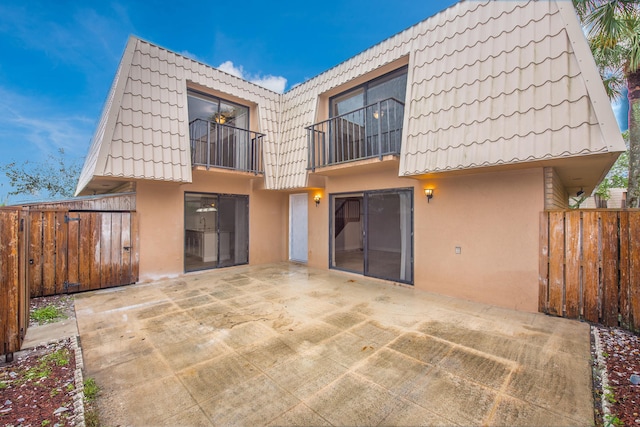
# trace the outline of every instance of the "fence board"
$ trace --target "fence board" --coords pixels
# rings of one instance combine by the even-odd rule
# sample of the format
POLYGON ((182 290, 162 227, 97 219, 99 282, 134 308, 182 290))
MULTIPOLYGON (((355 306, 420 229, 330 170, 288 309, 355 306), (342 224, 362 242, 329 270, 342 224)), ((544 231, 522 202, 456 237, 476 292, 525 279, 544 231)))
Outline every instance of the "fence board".
MULTIPOLYGON (((1 345, 0 350, 6 355, 7 361, 13 360, 13 352, 19 351, 22 340, 20 319, 19 280, 18 268, 19 264, 18 254, 19 234, 18 223, 19 215, 17 210, 13 211, 3 210, 0 214, 0 249, 0 330, 1 345)), ((26 331, 26 325, 23 325, 23 332, 26 331)))
POLYGON ((111 242, 110 238, 111 234, 111 213, 101 213, 101 235, 100 240, 101 264, 101 288, 109 287, 113 280, 113 271, 111 259, 111 242))
POLYGON ((118 286, 123 284, 121 271, 122 253, 122 246, 121 242, 122 238, 122 229, 121 225, 122 217, 122 213, 111 213, 111 234, 110 238, 111 248, 111 282, 108 286, 118 286))
POLYGON ((131 258, 131 225, 132 215, 127 212, 121 214, 121 240, 122 252, 121 275, 122 273, 121 282, 123 284, 127 284, 132 283, 131 258))
POLYGON ((608 326, 618 326, 618 321, 619 304, 618 295, 618 262, 619 258, 618 245, 618 217, 617 212, 600 212, 602 232, 601 238, 602 280, 602 323, 608 326))
POLYGON ((43 238, 42 245, 42 295, 47 296, 56 294, 55 285, 56 280, 55 275, 56 270, 55 265, 56 261, 55 256, 55 212, 53 211, 42 212, 42 234, 43 238))
POLYGON ((67 280, 67 246, 68 244, 67 227, 65 223, 65 212, 56 212, 55 219, 56 234, 55 237, 55 258, 56 262, 55 269, 55 293, 59 294, 64 291, 64 284, 67 280))
POLYGON ((42 267, 42 213, 37 211, 35 212, 30 212, 29 217, 30 226, 28 239, 29 241, 28 279, 31 298, 43 294, 42 267))
POLYGON ((101 216, 98 212, 91 215, 90 240, 91 252, 92 256, 89 264, 90 268, 90 278, 89 289, 99 289, 101 284, 101 244, 100 240, 101 236, 101 216))
MULTIPOLYGON (((81 216, 77 213, 68 212, 69 220, 67 224, 68 242, 67 260, 68 266, 67 280, 68 284, 75 284, 79 283, 79 259, 81 250, 80 245, 80 224, 81 220, 77 220, 81 216)), ((69 287, 65 290, 68 291, 69 287)))
POLYGON ((629 214, 628 212, 620 212, 619 219, 619 275, 619 300, 620 322, 622 327, 629 329, 631 325, 630 306, 629 302, 630 294, 630 280, 629 275, 630 269, 630 265, 629 214))
POLYGON ((564 244, 564 212, 551 212, 549 224, 550 239, 549 248, 549 296, 548 313, 556 315, 562 315, 563 311, 564 268, 564 255, 565 251, 564 244))
POLYGON ((565 312, 567 317, 576 318, 579 316, 580 297, 580 278, 581 268, 580 264, 581 246, 581 235, 580 231, 581 219, 581 214, 578 210, 573 212, 567 212, 565 218, 566 229, 565 240, 566 253, 565 260, 565 312))
POLYGON ((548 313, 548 290, 549 260, 549 220, 547 212, 542 212, 540 216, 540 223, 539 246, 540 250, 539 259, 539 311, 541 312, 548 313))
POLYGON ((91 213, 82 212, 78 214, 80 219, 79 226, 79 248, 78 271, 78 279, 79 287, 78 291, 82 291, 91 289, 91 278, 93 258, 91 248, 91 232, 92 226, 91 221, 92 217, 91 213))
POLYGON ((583 315, 586 320, 593 322, 599 322, 599 306, 598 302, 599 294, 599 227, 599 217, 597 212, 584 212, 582 221, 583 227, 583 231, 582 235, 583 241, 583 253, 582 257, 583 263, 583 298, 584 304, 583 311, 583 315))
POLYGON ((29 231, 29 213, 27 209, 22 209, 19 211, 18 236, 18 266, 17 266, 19 301, 19 317, 20 345, 26 334, 29 325, 30 311, 30 293, 27 274, 28 258, 28 245, 27 238, 29 231))
POLYGON ((629 303, 629 307, 632 330, 640 333, 640 214, 636 215, 630 215, 629 220, 629 239, 631 244, 630 257, 630 267, 629 276, 630 280, 629 303))

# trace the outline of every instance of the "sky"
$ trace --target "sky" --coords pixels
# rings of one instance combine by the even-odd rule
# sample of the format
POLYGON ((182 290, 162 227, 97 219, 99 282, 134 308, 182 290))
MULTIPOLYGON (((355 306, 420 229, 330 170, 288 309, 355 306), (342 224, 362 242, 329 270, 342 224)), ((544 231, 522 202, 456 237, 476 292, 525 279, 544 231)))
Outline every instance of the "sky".
MULTIPOLYGON (((129 36, 133 35, 277 91, 285 91, 424 19, 454 4, 454 0, 426 1, 404 0, 342 0, 338 2, 308 0, 302 1, 281 0, 273 3, 249 0, 234 3, 194 0, 188 2, 131 0, 124 2, 85 0, 28 1, 20 0, 1 0, 0 5, 0 166, 12 162, 42 162, 62 148, 68 160, 82 162, 87 152, 105 100, 129 36)), ((0 203, 19 203, 39 196, 8 196, 9 184, 4 174, 0 172, 0 203)))

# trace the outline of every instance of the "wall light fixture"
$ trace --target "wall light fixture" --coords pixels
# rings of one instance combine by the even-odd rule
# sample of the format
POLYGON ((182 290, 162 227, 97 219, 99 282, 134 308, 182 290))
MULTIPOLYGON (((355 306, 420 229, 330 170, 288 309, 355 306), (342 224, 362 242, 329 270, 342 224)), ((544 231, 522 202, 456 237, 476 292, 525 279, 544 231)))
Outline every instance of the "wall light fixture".
POLYGON ((428 204, 433 197, 433 189, 425 189, 424 191, 425 195, 427 198, 428 204))

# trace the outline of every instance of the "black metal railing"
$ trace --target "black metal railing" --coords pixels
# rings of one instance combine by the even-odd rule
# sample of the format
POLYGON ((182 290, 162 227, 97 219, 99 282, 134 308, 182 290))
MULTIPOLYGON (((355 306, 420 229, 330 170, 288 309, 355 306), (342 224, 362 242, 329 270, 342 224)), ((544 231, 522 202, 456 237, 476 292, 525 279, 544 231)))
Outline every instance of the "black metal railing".
POLYGON ((308 168, 315 172, 315 168, 368 158, 400 153, 403 120, 404 114, 404 103, 394 98, 389 98, 307 127, 308 150, 308 168))
POLYGON ((225 168, 256 173, 264 173, 263 157, 262 155, 264 134, 259 133, 211 121, 200 119, 195 119, 189 125, 192 166, 200 166, 225 168))

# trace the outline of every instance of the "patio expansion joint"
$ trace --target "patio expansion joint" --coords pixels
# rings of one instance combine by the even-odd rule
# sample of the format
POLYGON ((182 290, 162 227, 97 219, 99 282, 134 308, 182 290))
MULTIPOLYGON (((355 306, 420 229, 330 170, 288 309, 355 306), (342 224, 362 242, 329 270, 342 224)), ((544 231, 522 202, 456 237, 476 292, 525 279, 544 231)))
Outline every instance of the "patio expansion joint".
POLYGON ((480 350, 457 343, 453 341, 449 341, 433 335, 425 334, 426 336, 440 342, 448 344, 452 346, 451 350, 445 354, 444 358, 452 353, 456 349, 460 349, 466 352, 492 360, 503 364, 509 366, 513 370, 521 365, 516 361, 498 356, 493 354, 484 352, 480 350))

